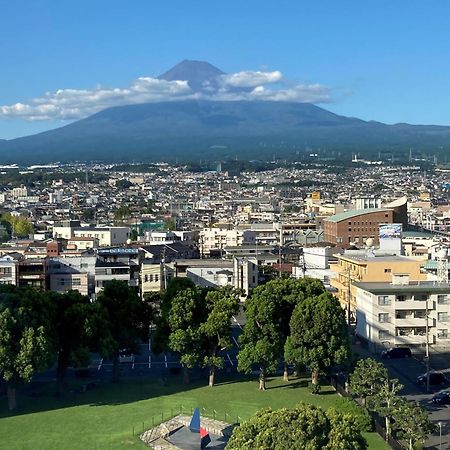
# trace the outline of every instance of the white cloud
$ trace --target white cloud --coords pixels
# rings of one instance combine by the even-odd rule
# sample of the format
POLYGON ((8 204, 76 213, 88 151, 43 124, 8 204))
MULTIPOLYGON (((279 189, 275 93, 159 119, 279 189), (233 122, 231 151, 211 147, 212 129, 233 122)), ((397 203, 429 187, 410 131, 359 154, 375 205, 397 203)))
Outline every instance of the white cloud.
POLYGON ((331 95, 329 87, 319 84, 300 84, 289 88, 274 90, 267 89, 263 86, 258 86, 250 93, 250 97, 254 99, 264 100, 294 102, 315 103, 327 103, 331 101, 331 95))
POLYGON ((98 87, 92 90, 62 89, 53 93, 47 92, 44 96, 33 99, 29 104, 18 103, 7 106, 0 106, 0 117, 21 118, 29 120, 45 120, 58 119, 67 120, 78 119, 112 106, 172 100, 194 94, 186 81, 169 81, 146 77, 139 77, 128 88, 108 88, 98 87))
POLYGON ((222 79, 225 84, 234 87, 255 87, 266 84, 276 83, 282 80, 283 74, 279 71, 266 72, 258 71, 242 71, 237 73, 223 75, 222 79))
POLYGON ((325 103, 331 101, 331 93, 329 88, 320 84, 301 84, 284 86, 283 74, 279 71, 245 71, 236 73, 224 75, 220 77, 218 88, 212 85, 200 92, 194 92, 185 80, 170 81, 147 77, 141 77, 133 81, 127 88, 110 88, 99 86, 92 89, 61 89, 54 92, 49 92, 26 103, 17 103, 10 105, 0 106, 0 118, 14 118, 32 121, 41 120, 76 120, 87 116, 109 107, 132 104, 178 100, 196 99, 232 101, 237 100, 256 100, 325 103), (279 82, 279 86, 265 87, 279 82))

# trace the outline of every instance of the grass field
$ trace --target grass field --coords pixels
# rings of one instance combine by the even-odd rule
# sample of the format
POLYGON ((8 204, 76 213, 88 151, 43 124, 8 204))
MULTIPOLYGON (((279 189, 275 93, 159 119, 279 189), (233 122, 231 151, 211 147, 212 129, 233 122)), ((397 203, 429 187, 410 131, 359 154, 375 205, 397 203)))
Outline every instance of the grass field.
MULTIPOLYGON (((140 432, 180 412, 188 413, 195 407, 205 408, 204 415, 231 422, 248 418, 258 409, 269 406, 273 408, 290 407, 302 401, 326 408, 333 406, 339 410, 344 408, 345 402, 329 388, 324 388, 322 395, 312 395, 306 385, 306 380, 294 380, 286 383, 277 377, 268 381, 268 389, 264 392, 259 391, 257 380, 229 380, 211 388, 197 382, 187 387, 180 385, 178 381, 170 380, 166 383, 156 380, 140 379, 128 380, 115 384, 104 382, 84 393, 68 392, 64 399, 56 399, 50 394, 55 391, 53 386, 48 386, 30 396, 18 396, 19 410, 11 415, 7 410, 5 397, 0 398, 0 447, 7 449, 59 450, 86 449, 99 449, 148 448, 136 437, 140 432)), ((374 433, 365 433, 370 450, 388 449, 380 437, 374 433)))

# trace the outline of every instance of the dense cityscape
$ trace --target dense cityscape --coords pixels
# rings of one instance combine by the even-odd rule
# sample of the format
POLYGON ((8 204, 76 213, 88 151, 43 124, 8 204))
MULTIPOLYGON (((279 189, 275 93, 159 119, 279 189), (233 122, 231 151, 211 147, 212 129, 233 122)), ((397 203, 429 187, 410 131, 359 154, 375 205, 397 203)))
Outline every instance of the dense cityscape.
POLYGON ((144 1, 0 2, 0 449, 23 450, 149 449, 165 450, 450 450, 450 62, 449 3, 444 1, 312 2, 297 1, 157 2, 144 1))

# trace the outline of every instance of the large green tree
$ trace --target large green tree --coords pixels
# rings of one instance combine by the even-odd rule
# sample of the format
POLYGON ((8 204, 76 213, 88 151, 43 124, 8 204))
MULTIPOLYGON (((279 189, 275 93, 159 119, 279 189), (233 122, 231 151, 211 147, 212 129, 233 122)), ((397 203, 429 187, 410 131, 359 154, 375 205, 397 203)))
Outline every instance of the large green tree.
POLYGON ((333 365, 347 363, 351 354, 348 336, 348 330, 345 318, 345 314, 337 299, 327 292, 317 296, 311 296, 298 303, 293 312, 290 323, 290 332, 285 345, 285 360, 295 364, 302 364, 310 367, 312 371, 312 384, 317 386, 320 373, 328 372, 333 365))
POLYGON ((199 330, 201 339, 201 365, 209 368, 209 387, 214 386, 215 380, 215 373, 217 368, 223 368, 224 364, 224 358, 219 353, 232 347, 231 337, 231 331, 232 317, 238 313, 241 292, 230 287, 225 287, 220 289, 208 292, 205 299, 206 303, 206 320, 200 324, 199 330))
POLYGON ((45 295, 49 296, 52 308, 52 315, 51 319, 54 338, 54 343, 57 355, 57 370, 56 368, 58 395, 63 394, 67 370, 71 366, 83 366, 88 364, 90 360, 90 352, 95 338, 98 338, 98 331, 95 324, 99 322, 96 316, 99 312, 99 308, 90 302, 89 298, 76 291, 70 291, 63 294, 48 292, 45 295))
POLYGON ((54 359, 54 355, 50 330, 51 326, 51 319, 50 308, 47 297, 41 293, 28 289, 21 289, 10 286, 0 286, 0 374, 7 384, 8 402, 9 410, 16 409, 16 390, 20 385, 30 382, 34 374, 47 368, 54 359))
POLYGON ((200 360, 202 351, 201 346, 202 342, 200 328, 201 324, 206 321, 207 316, 206 303, 205 301, 206 291, 198 287, 185 289, 179 292, 171 301, 171 307, 168 318, 169 332, 169 348, 174 351, 180 354, 180 362, 183 368, 183 379, 185 384, 189 383, 189 369, 193 368, 200 360))
POLYGON ((367 444, 351 416, 338 413, 332 409, 326 412, 316 406, 304 404, 300 404, 293 409, 283 409, 277 410, 265 409, 258 412, 250 419, 234 429, 233 433, 227 445, 225 450, 290 450, 294 449, 311 450, 366 450, 367 444))
MULTIPOLYGON (((290 334, 290 320, 295 307, 299 303, 312 296, 316 296, 324 293, 324 285, 318 280, 306 278, 301 280, 289 279, 274 279, 262 286, 257 287, 246 302, 245 307, 247 321, 244 327, 244 332, 241 338, 242 348, 238 356, 239 369, 245 372, 249 372, 254 364, 258 364, 260 369, 260 389, 265 389, 265 371, 274 370, 283 356, 283 351, 287 338, 290 334)), ((287 381, 287 362, 284 366, 284 377, 287 381)))
POLYGON ((363 399, 364 405, 367 403, 367 399, 375 395, 379 391, 380 387, 388 377, 388 373, 386 367, 381 363, 371 358, 359 359, 354 370, 350 377, 350 389, 354 394, 363 399))
POLYGON ((122 349, 135 353, 139 351, 138 344, 139 340, 148 338, 149 326, 152 320, 152 312, 148 305, 140 300, 136 291, 132 288, 124 281, 113 280, 106 283, 103 289, 99 294, 96 302, 103 307, 106 321, 106 328, 104 334, 110 337, 103 340, 101 351, 105 357, 111 357, 113 362, 113 381, 117 381, 119 377, 119 356, 122 349))

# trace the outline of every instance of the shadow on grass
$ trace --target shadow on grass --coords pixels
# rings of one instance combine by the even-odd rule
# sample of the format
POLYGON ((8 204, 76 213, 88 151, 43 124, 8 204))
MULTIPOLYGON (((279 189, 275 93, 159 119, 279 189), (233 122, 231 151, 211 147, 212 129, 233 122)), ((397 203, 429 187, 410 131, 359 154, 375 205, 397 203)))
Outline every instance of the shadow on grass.
MULTIPOLYGON (((207 377, 196 378, 186 385, 182 383, 180 376, 170 376, 166 378, 146 377, 139 377, 127 378, 115 383, 108 380, 100 380, 92 379, 83 381, 73 380, 67 383, 67 388, 63 396, 55 397, 55 383, 50 381, 36 382, 17 391, 17 409, 11 412, 7 408, 7 398, 5 394, 0 395, 0 419, 10 417, 65 408, 87 405, 94 406, 117 405, 131 403, 175 394, 183 392, 187 392, 207 386, 207 377)), ((257 378, 245 375, 227 375, 220 376, 217 386, 221 386, 250 381, 257 383, 257 378)))

